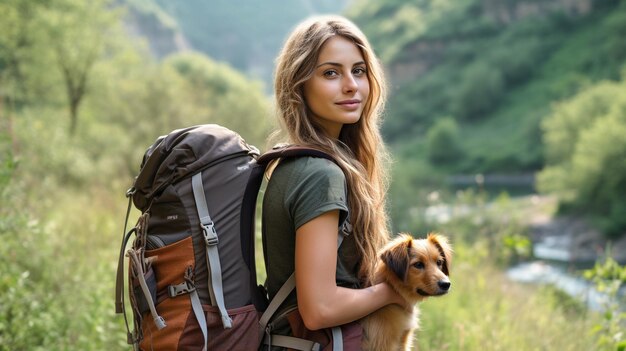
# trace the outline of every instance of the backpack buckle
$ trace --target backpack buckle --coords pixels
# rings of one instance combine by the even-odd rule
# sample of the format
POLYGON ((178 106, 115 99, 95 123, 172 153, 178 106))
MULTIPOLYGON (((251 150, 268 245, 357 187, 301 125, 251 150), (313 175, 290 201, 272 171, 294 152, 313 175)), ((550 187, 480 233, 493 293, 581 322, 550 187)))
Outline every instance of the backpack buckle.
POLYGON ((168 288, 168 293, 171 298, 181 295, 189 293, 195 290, 195 288, 193 285, 189 284, 190 283, 186 281, 182 283, 177 285, 169 285, 168 288))
POLYGON ((217 245, 219 241, 218 240, 217 233, 215 229, 214 224, 212 221, 209 222, 205 224, 202 224, 203 232, 205 240, 207 246, 213 246, 217 245))

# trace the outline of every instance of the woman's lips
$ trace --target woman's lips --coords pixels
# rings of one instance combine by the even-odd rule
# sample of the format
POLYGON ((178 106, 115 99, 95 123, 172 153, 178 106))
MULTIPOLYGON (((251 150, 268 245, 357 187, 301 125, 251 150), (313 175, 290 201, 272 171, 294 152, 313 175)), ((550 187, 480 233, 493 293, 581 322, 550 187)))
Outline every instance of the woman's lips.
POLYGON ((353 99, 349 99, 351 100, 345 100, 337 102, 336 104, 345 109, 350 110, 355 110, 359 108, 361 101, 362 100, 353 99))

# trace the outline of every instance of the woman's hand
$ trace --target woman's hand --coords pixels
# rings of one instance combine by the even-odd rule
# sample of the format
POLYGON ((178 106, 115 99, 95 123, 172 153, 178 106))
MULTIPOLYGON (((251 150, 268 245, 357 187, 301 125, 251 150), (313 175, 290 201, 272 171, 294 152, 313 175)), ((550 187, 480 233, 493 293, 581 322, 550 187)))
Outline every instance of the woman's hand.
POLYGON ((380 284, 382 289, 385 290, 388 295, 388 300, 390 303, 398 305, 406 310, 410 312, 413 310, 414 305, 411 304, 398 293, 390 284, 384 282, 380 284))

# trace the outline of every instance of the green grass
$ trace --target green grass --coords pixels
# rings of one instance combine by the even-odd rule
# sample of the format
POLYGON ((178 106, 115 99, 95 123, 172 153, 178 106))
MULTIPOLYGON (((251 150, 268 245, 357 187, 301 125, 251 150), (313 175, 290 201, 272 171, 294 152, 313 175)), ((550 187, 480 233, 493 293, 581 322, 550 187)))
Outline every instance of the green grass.
MULTIPOLYGON (((3 273, 0 282, 0 295, 4 297, 0 309, 0 350, 118 350, 126 347, 125 336, 122 327, 122 319, 115 316, 113 299, 115 268, 121 230, 123 199, 118 209, 111 195, 102 190, 83 193, 68 192, 46 192, 46 196, 54 202, 54 207, 45 208, 46 214, 31 212, 25 215, 21 226, 0 233, 3 244, 0 249, 0 269, 3 273)), ((32 189, 39 192, 44 189, 32 189)))
POLYGON ((484 351, 507 350, 575 350, 586 351, 594 349, 594 338, 590 331, 597 319, 584 311, 584 307, 576 308, 564 303, 563 296, 558 295, 553 289, 545 289, 511 283, 503 274, 488 263, 482 264, 468 264, 461 259, 452 269, 451 278, 453 289, 447 296, 427 300, 421 304, 421 329, 417 334, 419 350, 479 350, 484 351))
MULTIPOLYGON (((50 205, 39 207, 16 223, 11 230, 0 233, 3 240, 0 287, 3 303, 0 309, 0 350, 114 350, 127 349, 122 317, 114 314, 113 293, 115 270, 126 204, 121 186, 80 192, 71 190, 47 192, 50 205)), ((420 349, 427 350, 593 350, 594 338, 589 332, 597 322, 596 316, 573 307, 549 289, 541 289, 510 283, 490 260, 487 245, 477 236, 473 246, 455 242, 456 255, 452 268, 453 291, 447 296, 428 300, 422 304, 421 330, 417 333, 420 349)))

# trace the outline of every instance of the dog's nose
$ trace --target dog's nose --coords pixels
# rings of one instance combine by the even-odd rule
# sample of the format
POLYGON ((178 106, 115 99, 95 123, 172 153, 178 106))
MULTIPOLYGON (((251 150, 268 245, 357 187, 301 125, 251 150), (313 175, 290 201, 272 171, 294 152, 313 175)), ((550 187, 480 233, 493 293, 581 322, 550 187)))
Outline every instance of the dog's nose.
POLYGON ((451 283, 448 281, 440 281, 439 280, 438 285, 440 289, 446 291, 450 289, 451 283))

